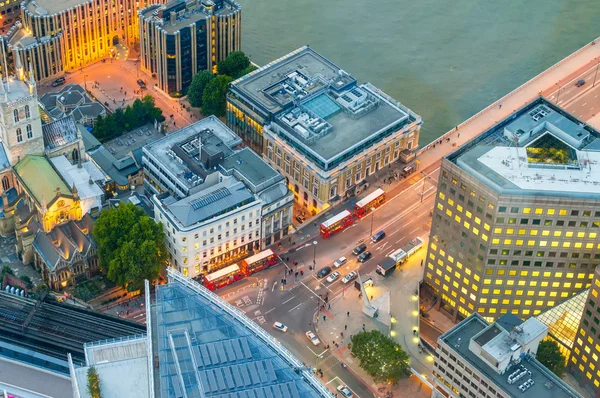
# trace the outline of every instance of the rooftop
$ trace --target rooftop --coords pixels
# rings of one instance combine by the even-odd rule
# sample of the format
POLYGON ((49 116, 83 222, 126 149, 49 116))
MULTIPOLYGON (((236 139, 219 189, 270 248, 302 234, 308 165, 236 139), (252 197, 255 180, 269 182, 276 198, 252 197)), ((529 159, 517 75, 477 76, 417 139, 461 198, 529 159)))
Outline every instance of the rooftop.
POLYGON ((44 201, 48 204, 57 196, 57 189, 61 194, 72 195, 72 192, 65 182, 56 171, 46 157, 40 156, 28 155, 15 165, 14 169, 36 201, 40 204, 44 201))
POLYGON ((597 198, 600 193, 600 133, 594 129, 543 98, 539 98, 482 134, 481 134, 447 157, 447 159, 501 194, 548 196, 570 196, 584 198, 597 198))
POLYGON ((94 0, 29 0, 25 0, 24 2, 27 9, 32 13, 37 16, 47 16, 54 14, 59 13, 70 8, 76 7, 82 4, 90 3, 94 0))
POLYGON ((223 159, 234 153, 233 149, 241 144, 242 140, 228 128, 215 116, 210 116, 204 119, 168 135, 143 147, 144 157, 152 157, 153 161, 159 163, 162 169, 169 172, 177 181, 181 185, 189 190, 202 184, 218 162, 214 160, 223 159))
MULTIPOLYGON (((508 369, 506 373, 500 375, 470 349, 470 340, 475 338, 477 343, 481 345, 488 344, 507 332, 499 326, 500 321, 491 327, 479 314, 474 314, 438 338, 463 359, 470 363, 472 367, 492 381, 500 388, 513 397, 523 396, 523 392, 519 389, 520 381, 509 385, 508 378, 512 369, 508 369)), ((527 390, 527 396, 533 396, 537 398, 566 398, 581 397, 578 393, 573 390, 560 379, 553 374, 536 360, 528 358, 520 362, 532 373, 529 377, 536 383, 527 390)), ((498 354, 505 352, 499 343, 494 345, 498 354)), ((533 323, 525 328, 531 327, 533 334, 537 328, 533 323)))
POLYGON ((226 158, 221 165, 222 169, 227 172, 231 170, 237 178, 241 179, 251 188, 252 192, 257 193, 266 187, 271 185, 275 182, 284 180, 284 177, 270 166, 259 156, 255 152, 249 148, 243 148, 234 154, 226 158))
POLYGON ((67 116, 53 122, 42 125, 42 129, 45 147, 46 149, 51 151, 62 147, 78 139, 78 128, 74 120, 71 116, 67 116))
POLYGON ((160 397, 182 396, 185 391, 186 397, 264 397, 284 397, 301 398, 334 396, 313 375, 300 369, 304 365, 289 353, 283 346, 242 313, 197 283, 170 269, 169 274, 169 283, 156 287, 156 303, 152 308, 152 318, 157 330, 153 334, 153 347, 159 359, 159 372, 160 397))

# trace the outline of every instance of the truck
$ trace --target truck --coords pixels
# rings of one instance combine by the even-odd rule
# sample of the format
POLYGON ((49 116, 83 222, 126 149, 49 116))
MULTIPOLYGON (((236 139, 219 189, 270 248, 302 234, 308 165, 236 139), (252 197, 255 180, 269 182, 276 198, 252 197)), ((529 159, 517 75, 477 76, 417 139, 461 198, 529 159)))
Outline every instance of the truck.
POLYGON ((381 275, 385 276, 389 275, 395 271, 397 265, 404 263, 409 257, 422 247, 423 241, 421 238, 417 237, 405 245, 401 248, 393 252, 388 256, 383 259, 380 264, 377 265, 376 272, 381 275))

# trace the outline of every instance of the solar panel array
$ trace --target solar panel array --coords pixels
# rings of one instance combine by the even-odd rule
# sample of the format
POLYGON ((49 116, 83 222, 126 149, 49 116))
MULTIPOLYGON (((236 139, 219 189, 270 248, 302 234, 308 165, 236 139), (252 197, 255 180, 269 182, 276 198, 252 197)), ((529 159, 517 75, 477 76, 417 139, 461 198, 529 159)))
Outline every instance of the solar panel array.
POLYGON ((190 204, 193 209, 197 210, 205 206, 218 201, 232 194, 227 188, 221 188, 217 190, 201 197, 195 201, 190 204))

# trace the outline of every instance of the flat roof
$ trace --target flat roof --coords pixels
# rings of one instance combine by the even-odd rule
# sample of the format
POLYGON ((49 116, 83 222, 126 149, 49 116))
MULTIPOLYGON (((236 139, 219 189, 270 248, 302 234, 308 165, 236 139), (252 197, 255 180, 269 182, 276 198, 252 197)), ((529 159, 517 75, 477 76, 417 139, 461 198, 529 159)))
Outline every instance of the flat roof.
MULTIPOLYGON (((524 395, 518 387, 521 383, 508 384, 509 371, 503 375, 499 374, 469 349, 469 343, 471 339, 479 334, 486 329, 489 325, 482 317, 477 314, 473 314, 449 331, 442 335, 439 339, 449 346, 450 350, 456 353, 464 360, 470 363, 473 368, 477 369, 480 373, 484 375, 511 396, 517 397, 524 395)), ((536 383, 526 391, 526 396, 533 396, 537 398, 567 398, 580 397, 580 395, 570 388, 560 379, 552 374, 536 360, 523 361, 524 366, 533 373, 530 377, 536 383)))
POLYGON ((525 106, 446 157, 450 161, 500 194, 571 197, 597 199, 600 192, 600 132, 582 122, 555 105, 540 97, 532 103, 525 106))
POLYGON ((61 12, 70 8, 76 7, 80 5, 93 2, 91 0, 24 0, 27 9, 35 15, 42 16, 50 15, 61 12))
POLYGON ((252 150, 246 147, 225 159, 221 165, 224 170, 234 170, 238 176, 246 181, 250 186, 255 187, 254 192, 260 191, 262 189, 273 184, 273 183, 284 179, 285 178, 274 169, 252 150))
POLYGON ((72 393, 71 382, 69 376, 63 376, 46 371, 36 369, 31 366, 0 357, 0 395, 3 396, 3 385, 12 386, 7 390, 10 398, 12 392, 17 397, 21 396, 19 392, 26 394, 31 392, 36 393, 41 397, 64 398, 72 398, 72 393))

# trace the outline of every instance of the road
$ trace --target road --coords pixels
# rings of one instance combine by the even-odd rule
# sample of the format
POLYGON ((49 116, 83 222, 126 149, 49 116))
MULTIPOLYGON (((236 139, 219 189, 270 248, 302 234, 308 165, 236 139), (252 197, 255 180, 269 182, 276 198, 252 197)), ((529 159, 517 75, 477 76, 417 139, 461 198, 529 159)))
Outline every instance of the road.
MULTIPOLYGON (((435 165, 424 171, 432 176, 424 184, 417 178, 402 187, 398 197, 391 198, 372 215, 366 217, 345 230, 325 240, 319 237, 315 238, 316 246, 309 242, 292 252, 281 255, 284 263, 218 291, 220 296, 239 308, 282 342, 288 349, 309 366, 321 369, 324 373, 323 381, 335 387, 339 384, 347 384, 357 397, 370 397, 373 393, 356 377, 341 365, 338 358, 321 344, 313 346, 305 336, 306 331, 315 329, 313 323, 314 315, 325 296, 331 301, 343 294, 347 294, 361 306, 354 288, 345 292, 341 277, 331 284, 315 276, 318 269, 330 265, 341 256, 348 257, 348 262, 338 269, 343 276, 357 269, 361 275, 372 273, 380 260, 416 236, 429 237, 430 210, 433 206, 439 166, 435 165), (363 240, 368 243, 368 250, 372 252, 372 258, 360 264, 351 253, 355 246, 363 240), (370 243, 369 238, 372 233, 384 229, 387 237, 375 244, 370 243), (272 328, 272 324, 278 320, 289 327, 288 333, 282 333, 272 328), (289 267, 294 273, 288 276, 285 290, 281 290, 282 281, 289 267), (295 270, 305 274, 295 279, 295 270), (315 260, 317 269, 310 269, 315 260), (297 266, 292 266, 292 261, 298 262, 297 266), (425 192, 423 203, 420 195, 425 192)), ((411 285, 404 289, 399 286, 394 292, 395 300, 409 300, 415 287, 411 285)), ((332 344, 332 337, 320 336, 327 344, 332 344)), ((426 372, 428 367, 423 364, 418 371, 426 372)), ((345 316, 345 314, 335 314, 335 307, 332 316, 345 316)), ((398 319, 399 323, 409 324, 403 319, 398 319)), ((424 362, 422 358, 416 358, 416 363, 424 362)), ((422 274, 422 269, 417 265, 417 272, 422 274)), ((400 278, 394 275, 389 278, 400 278)))

